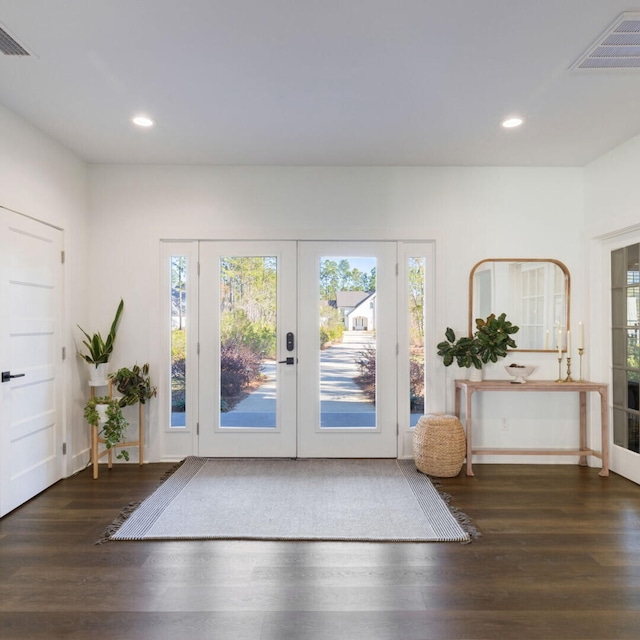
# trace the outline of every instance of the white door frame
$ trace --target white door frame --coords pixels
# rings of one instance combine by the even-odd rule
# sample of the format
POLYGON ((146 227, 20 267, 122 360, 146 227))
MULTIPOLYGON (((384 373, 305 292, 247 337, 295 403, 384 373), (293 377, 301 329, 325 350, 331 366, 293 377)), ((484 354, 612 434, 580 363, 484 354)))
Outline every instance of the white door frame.
MULTIPOLYGON (((600 254, 600 260, 590 261, 592 271, 590 281, 595 285, 594 290, 601 290, 601 305, 592 304, 590 318, 593 329, 588 332, 589 340, 593 345, 593 361, 603 363, 597 372, 597 377, 604 379, 612 390, 613 380, 611 361, 612 346, 611 307, 611 252, 617 249, 640 242, 640 225, 597 238, 592 246, 594 253, 600 254)), ((610 393, 608 412, 609 419, 610 469, 635 483, 640 484, 640 454, 634 452, 614 444, 613 437, 612 393, 610 393)), ((591 415, 598 415, 598 408, 589 406, 591 415)), ((592 426, 590 438, 597 437, 592 426)))
MULTIPOLYGON (((200 392, 210 394, 211 383, 199 384, 198 347, 197 335, 204 344, 212 335, 210 331, 199 327, 198 298, 198 279, 199 246, 219 242, 227 247, 225 251, 243 245, 245 241, 231 239, 216 241, 176 241, 166 240, 161 243, 161 266, 164 292, 169 290, 170 276, 167 264, 170 255, 186 255, 188 260, 189 276, 187 281, 188 313, 187 373, 189 388, 187 395, 187 419, 184 427, 171 428, 169 401, 159 411, 163 426, 162 443, 159 447, 161 458, 167 460, 180 459, 187 455, 200 454, 198 431, 206 428, 199 414, 200 405, 198 398, 200 392)), ((437 401, 440 382, 435 370, 435 358, 428 357, 436 341, 434 329, 435 319, 435 243, 431 241, 393 241, 380 241, 397 247, 398 276, 397 283, 397 337, 393 338, 394 356, 397 341, 398 356, 397 375, 391 383, 397 391, 397 397, 402 399, 407 392, 409 381, 409 338, 407 314, 408 257, 425 257, 425 288, 424 295, 425 309, 425 411, 442 410, 437 401)), ((413 430, 411 426, 408 404, 401 400, 396 403, 396 413, 389 421, 396 433, 393 457, 411 457, 413 430)), ((170 345, 165 336, 170 328, 170 313, 169 295, 163 292, 161 313, 163 330, 163 361, 167 370, 170 362, 170 345)), ((297 245, 307 242, 329 244, 340 254, 345 253, 343 241, 291 241, 281 242, 297 245)), ((161 397, 170 398, 169 375, 163 375, 159 383, 161 397)), ((305 374, 300 374, 299 367, 279 366, 287 372, 296 371, 296 378, 302 378, 304 386, 308 384, 305 374)), ((352 241, 362 249, 379 241, 352 241)), ((270 241, 250 241, 266 247, 274 244, 270 241)), ((309 344, 317 345, 317 327, 310 330, 316 333, 309 344)), ((233 451, 237 455, 249 455, 237 446, 233 451)), ((313 309, 317 308, 317 294, 311 304, 313 309)), ((305 416, 299 415, 296 420, 306 420, 305 416)), ((269 455, 279 455, 268 448, 269 455)), ((300 337, 296 333, 296 347, 300 337)), ((300 455, 297 450, 291 455, 300 455)), ((208 348, 215 349, 211 343, 208 348)), ((330 455, 326 450, 323 455, 330 455)))

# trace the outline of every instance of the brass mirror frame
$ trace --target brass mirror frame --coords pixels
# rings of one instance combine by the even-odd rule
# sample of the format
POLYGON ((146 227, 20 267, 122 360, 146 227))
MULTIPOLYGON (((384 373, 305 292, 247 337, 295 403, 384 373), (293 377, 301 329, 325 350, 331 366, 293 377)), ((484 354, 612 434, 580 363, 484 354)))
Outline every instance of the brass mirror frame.
MULTIPOLYGON (((570 326, 570 274, 569 270, 564 263, 556 259, 550 258, 489 258, 480 261, 474 265, 470 272, 469 281, 469 314, 468 335, 472 336, 475 329, 475 320, 473 310, 473 292, 474 276, 478 268, 482 265, 489 262, 534 263, 552 263, 559 267, 565 275, 566 322, 567 326, 563 328, 566 331, 570 326)), ((557 351, 557 347, 548 349, 514 349, 511 351, 530 352, 550 352, 557 351)))

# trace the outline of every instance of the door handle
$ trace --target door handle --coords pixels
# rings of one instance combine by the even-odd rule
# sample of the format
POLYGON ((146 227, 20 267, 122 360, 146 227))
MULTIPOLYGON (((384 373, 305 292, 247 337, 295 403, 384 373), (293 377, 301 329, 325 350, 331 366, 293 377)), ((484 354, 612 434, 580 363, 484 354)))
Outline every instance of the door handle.
POLYGON ((278 361, 279 364, 295 365, 295 361, 294 357, 288 357, 284 360, 278 361))
POLYGON ((1 373, 1 382, 3 383, 11 381, 9 380, 15 378, 23 377, 27 374, 21 373, 23 374, 16 374, 12 375, 9 371, 5 371, 1 373))

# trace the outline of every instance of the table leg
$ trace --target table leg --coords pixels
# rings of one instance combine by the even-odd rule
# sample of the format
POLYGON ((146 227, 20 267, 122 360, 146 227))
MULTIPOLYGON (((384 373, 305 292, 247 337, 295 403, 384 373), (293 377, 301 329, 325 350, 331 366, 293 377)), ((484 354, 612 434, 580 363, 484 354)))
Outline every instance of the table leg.
POLYGON ((91 456, 93 471, 93 479, 98 479, 98 428, 95 426, 91 426, 91 456))
POLYGON ((604 387, 599 391, 601 400, 601 446, 602 468, 598 475, 607 477, 609 474, 609 445, 608 412, 608 399, 607 388, 604 387))
POLYGON ((144 418, 143 405, 142 403, 138 403, 139 414, 138 419, 139 425, 139 439, 138 443, 139 455, 139 465, 144 465, 144 418))
MULTIPOLYGON (((579 446, 580 450, 585 450, 587 447, 587 431, 586 427, 587 423, 586 417, 587 397, 587 393, 582 390, 579 394, 579 431, 580 429, 579 438, 579 446)), ((587 458, 584 454, 579 457, 579 466, 588 466, 587 458)))
POLYGON ((466 476, 474 476, 472 464, 472 400, 473 390, 467 387, 466 396, 466 421, 465 425, 466 429, 466 476))

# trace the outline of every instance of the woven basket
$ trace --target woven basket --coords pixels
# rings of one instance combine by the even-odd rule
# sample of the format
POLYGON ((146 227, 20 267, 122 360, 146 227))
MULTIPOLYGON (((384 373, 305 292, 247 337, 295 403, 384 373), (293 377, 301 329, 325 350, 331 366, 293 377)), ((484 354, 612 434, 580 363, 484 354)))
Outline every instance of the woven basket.
POLYGON ((458 475, 462 467, 466 453, 466 443, 464 430, 458 418, 452 415, 436 414, 429 414, 420 418, 414 430, 413 441, 414 457, 417 468, 424 473, 436 477, 453 477, 458 475))

